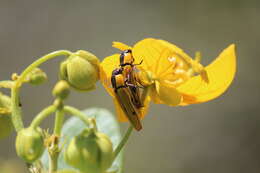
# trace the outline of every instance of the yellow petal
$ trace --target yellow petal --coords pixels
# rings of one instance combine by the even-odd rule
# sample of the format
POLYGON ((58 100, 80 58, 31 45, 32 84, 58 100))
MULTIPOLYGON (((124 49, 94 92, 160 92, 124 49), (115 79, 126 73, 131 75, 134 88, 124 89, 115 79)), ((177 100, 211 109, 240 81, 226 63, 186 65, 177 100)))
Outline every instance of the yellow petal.
POLYGON ((116 48, 122 51, 129 49, 133 49, 131 47, 123 43, 114 41, 112 44, 112 47, 116 48))
POLYGON ((134 57, 137 62, 143 60, 143 63, 140 65, 142 69, 153 72, 154 77, 157 78, 161 78, 163 77, 172 75, 173 73, 175 63, 171 60, 175 59, 178 62, 182 62, 183 64, 182 70, 187 70, 196 62, 193 60, 185 53, 179 48, 178 47, 163 40, 159 40, 150 38, 148 38, 141 41, 134 45, 133 49, 133 53, 134 57))
POLYGON ((156 104, 163 104, 163 102, 161 101, 159 96, 156 90, 155 85, 151 86, 151 89, 149 95, 152 101, 156 104))
POLYGON ((177 54, 178 54, 188 62, 192 61, 191 57, 188 55, 180 48, 175 45, 164 40, 158 40, 158 42, 159 42, 173 51, 177 54))
POLYGON ((114 54, 114 55, 107 57, 101 62, 100 67, 101 67, 100 74, 100 79, 105 88, 109 93, 109 94, 113 96, 114 94, 113 89, 111 87, 111 78, 112 72, 114 69, 119 67, 119 54, 114 54))
POLYGON ((135 59, 136 62, 139 62, 143 60, 143 63, 140 65, 142 69, 149 71, 155 72, 156 65, 160 56, 161 52, 162 51, 155 46, 152 46, 156 43, 157 43, 155 39, 149 38, 148 38, 141 41, 134 45, 133 50, 133 55, 135 59))
POLYGON ((155 84, 156 91, 159 98, 162 102, 162 103, 166 104, 170 106, 175 106, 179 104, 182 100, 182 96, 175 88, 170 86, 171 85, 165 85, 156 81, 155 84))
POLYGON ((159 42, 165 46, 167 46, 171 51, 175 52, 176 56, 182 59, 185 63, 190 65, 194 72, 199 73, 201 78, 206 82, 208 82, 208 78, 207 74, 204 69, 202 65, 199 63, 201 58, 200 52, 196 52, 195 60, 193 59, 188 55, 181 49, 175 45, 168 42, 164 40, 158 40, 158 42, 159 42))
POLYGON ((216 60, 206 67, 205 69, 207 73, 209 82, 208 84, 202 80, 200 76, 197 76, 192 78, 177 88, 178 91, 183 94, 183 101, 180 105, 185 105, 189 104, 205 102, 213 99, 219 96, 224 92, 225 92, 231 83, 234 77, 236 70, 236 63, 235 46, 236 45, 232 44, 221 53, 216 59, 216 60))

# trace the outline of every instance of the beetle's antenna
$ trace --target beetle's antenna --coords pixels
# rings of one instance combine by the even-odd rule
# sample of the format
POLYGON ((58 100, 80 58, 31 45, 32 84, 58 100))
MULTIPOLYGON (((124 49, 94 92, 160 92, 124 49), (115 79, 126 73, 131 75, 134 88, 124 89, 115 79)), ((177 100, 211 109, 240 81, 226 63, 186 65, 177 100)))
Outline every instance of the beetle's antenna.
POLYGON ((143 61, 142 59, 141 62, 137 64, 132 64, 135 65, 140 65, 144 62, 143 61))

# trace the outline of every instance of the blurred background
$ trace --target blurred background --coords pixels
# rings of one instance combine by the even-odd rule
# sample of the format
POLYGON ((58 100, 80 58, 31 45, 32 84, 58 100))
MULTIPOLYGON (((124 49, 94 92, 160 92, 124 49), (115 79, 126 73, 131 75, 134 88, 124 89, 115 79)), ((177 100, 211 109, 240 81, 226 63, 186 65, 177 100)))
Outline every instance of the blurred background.
MULTIPOLYGON (((125 162, 125 173, 156 173, 160 172, 187 173, 258 173, 260 169, 260 80, 259 74, 260 52, 259 46, 260 38, 260 1, 224 0, 213 1, 207 0, 179 0, 98 0, 79 0, 75 1, 65 0, 49 0, 41 1, 29 0, 25 1, 13 0, 14 1, 0 0, 0 80, 9 79, 13 72, 19 73, 28 65, 43 55, 56 50, 63 49, 74 51, 81 49, 87 50, 97 55, 101 60, 106 56, 118 51, 110 46, 112 41, 120 41, 131 45, 144 38, 151 37, 163 39, 176 44, 192 56, 199 49, 202 53, 204 66, 208 64, 226 47, 233 42, 237 45, 237 55, 238 67, 236 76, 232 85, 226 93, 216 100, 207 103, 183 107, 168 107, 164 105, 152 105, 149 113, 144 121, 144 129, 140 132, 132 135, 126 149, 125 162)), ((52 103, 51 89, 57 79, 59 58, 41 66, 49 75, 49 82, 41 86, 34 87, 26 85, 22 90, 22 100, 26 126, 41 109, 52 103)), ((104 107, 114 112, 112 100, 99 82, 97 91, 87 93, 73 93, 67 103, 82 109, 89 107, 104 107)), ((13 161, 21 173, 23 173, 19 166, 22 162, 16 156, 14 147, 15 133, 10 137, 0 141, 0 167, 7 164, 6 161, 13 161)), ((53 127, 53 119, 44 122, 44 127, 53 127)), ((122 124, 122 129, 125 130, 127 124, 122 124)))

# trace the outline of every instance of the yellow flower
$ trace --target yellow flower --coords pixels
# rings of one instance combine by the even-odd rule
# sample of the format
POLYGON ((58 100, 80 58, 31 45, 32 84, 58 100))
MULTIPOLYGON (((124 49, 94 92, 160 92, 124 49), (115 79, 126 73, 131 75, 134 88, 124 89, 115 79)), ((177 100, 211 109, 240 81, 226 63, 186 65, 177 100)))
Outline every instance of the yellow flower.
MULTIPOLYGON (((132 49, 133 55, 136 63, 143 61, 143 63, 136 67, 142 71, 139 75, 139 79, 144 87, 149 88, 150 91, 148 95, 153 102, 159 104, 166 104, 170 106, 186 105, 205 102, 213 99, 221 95, 230 85, 234 77, 236 69, 236 62, 235 47, 234 43, 229 46, 209 65, 204 68, 200 63, 200 53, 196 54, 195 59, 193 59, 181 49, 174 45, 166 41, 152 38, 148 38, 137 42, 131 49, 131 47, 119 42, 114 42, 112 46, 121 50, 132 49)), ((110 95, 114 97, 114 93, 110 85, 110 80, 112 71, 119 66, 119 54, 115 54, 105 58, 101 64, 103 70, 101 76, 101 80, 110 95)))

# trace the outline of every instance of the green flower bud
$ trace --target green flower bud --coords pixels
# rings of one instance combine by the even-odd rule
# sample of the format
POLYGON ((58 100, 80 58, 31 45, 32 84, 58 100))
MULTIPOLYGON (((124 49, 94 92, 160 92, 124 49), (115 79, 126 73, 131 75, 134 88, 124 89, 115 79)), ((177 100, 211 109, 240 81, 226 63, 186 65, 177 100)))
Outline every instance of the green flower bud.
POLYGON ((85 173, 102 173, 106 170, 111 166, 113 157, 113 153, 112 144, 110 140, 105 134, 97 132, 95 132, 91 129, 92 130, 85 130, 79 135, 73 138, 70 142, 68 146, 65 151, 64 156, 66 162, 73 167, 76 168, 85 173))
POLYGON ((9 108, 11 107, 11 98, 9 96, 5 95, 0 92, 0 107, 9 108))
POLYGON ((44 150, 44 140, 42 134, 42 132, 40 128, 36 129, 29 127, 30 128, 22 129, 22 130, 18 132, 16 139, 16 151, 19 157, 20 157, 25 161, 29 163, 31 163, 38 159, 42 154, 44 150))
POLYGON ((10 135, 13 129, 13 126, 11 118, 11 114, 8 110, 9 110, 11 105, 11 101, 10 97, 7 96, 0 93, 0 107, 2 111, 1 111, 0 112, 0 139, 2 139, 10 135), (2 110, 6 110, 7 111, 4 111, 2 110))
POLYGON ((75 89, 83 91, 88 91, 92 89, 95 89, 95 85, 96 83, 99 79, 99 59, 94 55, 86 51, 80 50, 75 53, 71 55, 68 59, 61 63, 60 68, 60 75, 61 79, 68 81, 69 84, 75 89))
POLYGON ((27 75, 27 79, 29 83, 35 85, 39 85, 45 82, 46 80, 47 82, 47 77, 46 73, 41 70, 42 69, 36 68, 34 69, 27 75))
POLYGON ((93 65, 94 65, 97 70, 99 70, 99 65, 100 61, 99 60, 96 56, 89 52, 82 50, 78 50, 75 54, 83 58, 88 61, 93 65))
POLYGON ((70 92, 70 87, 68 83, 64 80, 60 80, 55 86, 52 92, 53 96, 54 96, 63 100, 67 98, 70 92))

